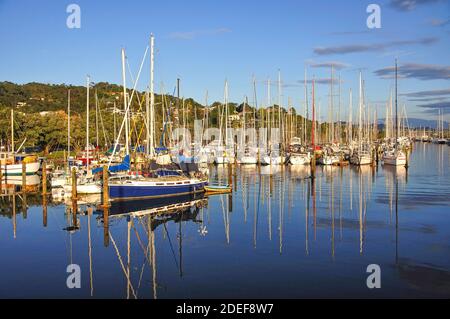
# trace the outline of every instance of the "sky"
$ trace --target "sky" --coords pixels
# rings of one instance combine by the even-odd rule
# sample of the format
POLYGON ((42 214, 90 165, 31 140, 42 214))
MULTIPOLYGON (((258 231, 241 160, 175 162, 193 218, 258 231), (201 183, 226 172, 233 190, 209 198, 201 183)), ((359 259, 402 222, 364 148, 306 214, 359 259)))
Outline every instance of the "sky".
MULTIPOLYGON (((88 73, 94 82, 122 83, 121 48, 125 48, 129 69, 127 73, 127 87, 133 87, 131 76, 136 77, 152 32, 155 37, 155 91, 173 94, 177 78, 181 79, 180 94, 204 103, 207 91, 209 103, 223 100, 225 79, 229 86, 229 101, 241 103, 247 95, 251 105, 254 99, 252 79, 256 79, 257 102, 259 106, 267 105, 267 79, 271 80, 271 103, 278 103, 278 70, 281 75, 281 98, 283 107, 290 102, 300 112, 304 113, 304 78, 306 69, 308 81, 308 94, 311 101, 311 78, 315 79, 316 102, 321 104, 321 120, 327 119, 330 96, 331 64, 334 68, 333 102, 335 114, 338 108, 340 91, 341 119, 346 119, 349 108, 349 90, 353 91, 353 113, 358 107, 359 71, 364 81, 366 100, 380 118, 384 117, 385 104, 394 85, 393 72, 394 60, 398 58, 398 89, 400 110, 405 105, 408 117, 435 119, 439 108, 444 111, 446 121, 450 120, 450 0, 388 0, 302 1, 226 0, 112 1, 0 0, 0 80, 18 83, 36 82, 84 85, 88 73), (367 28, 367 6, 373 3, 379 5, 381 28, 367 28), (67 28, 67 19, 71 13, 66 10, 71 3, 80 7, 80 28, 67 28)), ((147 54, 137 88, 143 91, 148 86, 150 75, 149 58, 147 54)))

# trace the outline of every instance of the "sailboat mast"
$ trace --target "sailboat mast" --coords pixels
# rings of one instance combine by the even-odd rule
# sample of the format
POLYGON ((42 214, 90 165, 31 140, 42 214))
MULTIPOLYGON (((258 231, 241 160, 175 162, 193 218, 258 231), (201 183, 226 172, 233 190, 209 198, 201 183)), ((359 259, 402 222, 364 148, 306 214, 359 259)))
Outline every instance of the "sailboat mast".
POLYGON ((129 131, 128 120, 127 99, 126 81, 125 68, 125 50, 122 48, 121 54, 122 58, 122 70, 123 90, 124 109, 125 113, 125 145, 126 155, 129 155, 129 131))
POLYGON ((279 69, 278 71, 278 142, 277 140, 278 144, 280 142, 280 138, 282 139, 284 135, 282 131, 281 124, 281 73, 279 69))
POLYGON ((14 111, 12 107, 11 112, 11 153, 14 154, 14 148, 15 150, 14 141, 14 111))
POLYGON ((361 128, 362 120, 362 76, 360 71, 359 76, 359 113, 358 132, 358 137, 359 149, 361 152, 362 133, 362 126, 361 128))
POLYGON ((148 131, 147 139, 148 147, 148 154, 153 157, 154 155, 154 135, 155 131, 154 106, 155 103, 154 98, 154 37, 151 33, 150 40, 150 45, 151 49, 150 54, 150 114, 147 113, 148 131))
POLYGON ((67 152, 68 150, 67 161, 70 155, 70 145, 71 141, 70 130, 70 101, 71 96, 70 93, 70 88, 68 91, 68 110, 67 135, 67 152))
POLYGON ((397 156, 398 140, 398 99, 397 74, 397 58, 395 61, 395 150, 397 156))
MULTIPOLYGON (((270 77, 267 82, 267 106, 267 110, 270 111, 268 115, 268 119, 269 133, 267 137, 268 137, 270 144, 272 140, 272 136, 273 118, 273 107, 271 107, 271 82, 270 77)), ((269 145, 270 147, 272 146, 270 145, 269 145)))
POLYGON ((228 145, 228 83, 226 80, 225 87, 225 149, 228 145))
POLYGON ((333 65, 331 65, 331 77, 330 96, 330 109, 331 107, 330 114, 330 127, 331 129, 330 142, 333 143, 335 142, 334 129, 334 123, 333 104, 333 98, 334 100, 333 91, 333 80, 334 82, 333 75, 333 65))
POLYGON ((352 90, 350 87, 349 96, 349 114, 348 133, 348 142, 351 148, 352 148, 353 140, 353 132, 352 115, 353 111, 352 110, 352 90))
POLYGON ((306 125, 308 117, 308 100, 307 93, 308 95, 307 88, 307 71, 305 66, 304 79, 304 96, 305 108, 304 125, 304 129, 303 127, 304 133, 304 142, 306 146, 307 134, 306 129, 306 125))
POLYGON ((97 147, 99 146, 99 142, 98 125, 98 100, 97 89, 95 89, 95 105, 96 109, 95 112, 96 130, 96 145, 97 147))
POLYGON ((311 138, 311 142, 313 150, 313 154, 314 154, 315 148, 315 92, 314 88, 315 84, 315 80, 313 78, 312 87, 312 121, 311 138))
POLYGON ((86 168, 88 172, 89 170, 89 96, 90 78, 88 74, 87 79, 87 92, 86 111, 86 155, 86 168))

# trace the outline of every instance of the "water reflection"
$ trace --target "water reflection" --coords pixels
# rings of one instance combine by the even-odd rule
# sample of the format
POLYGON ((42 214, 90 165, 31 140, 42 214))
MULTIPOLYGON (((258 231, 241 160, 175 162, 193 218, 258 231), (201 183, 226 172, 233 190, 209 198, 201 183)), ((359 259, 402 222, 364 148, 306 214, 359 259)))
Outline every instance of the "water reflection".
MULTIPOLYGON (((233 184, 233 193, 206 197, 187 196, 145 201, 117 202, 106 208, 99 206, 100 200, 80 197, 77 202, 66 201, 55 193, 51 198, 27 192, 25 205, 20 189, 12 188, 12 193, 1 197, 0 246, 4 253, 9 252, 13 257, 0 267, 7 269, 24 260, 36 263, 36 270, 28 270, 36 277, 40 261, 26 243, 30 235, 39 240, 46 262, 64 269, 68 262, 80 264, 83 270, 83 288, 76 292, 63 288, 66 272, 59 270, 59 275, 45 279, 53 283, 41 291, 30 289, 29 297, 59 296, 70 297, 164 298, 229 297, 409 297, 426 296, 449 297, 450 247, 447 240, 450 222, 446 213, 450 204, 449 157, 448 146, 415 144, 408 169, 381 165, 354 167, 317 166, 314 172, 307 166, 209 166, 210 179, 217 184, 233 184), (367 289, 365 268, 372 263, 380 264, 384 289, 376 292, 367 289)), ((0 282, 5 283, 11 295, 20 294, 14 283, 20 275, 13 271, 8 278, 0 271, 0 282)))

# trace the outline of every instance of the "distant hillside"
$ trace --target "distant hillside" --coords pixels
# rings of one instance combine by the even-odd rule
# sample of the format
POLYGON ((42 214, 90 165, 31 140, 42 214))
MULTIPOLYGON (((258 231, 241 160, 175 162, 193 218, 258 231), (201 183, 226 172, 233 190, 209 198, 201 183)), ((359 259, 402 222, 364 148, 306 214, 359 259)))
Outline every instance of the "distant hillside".
MULTIPOLYGON (((85 112, 86 104, 86 87, 62 84, 46 84, 33 82, 21 85, 6 81, 0 83, 0 109, 14 107, 19 111, 25 113, 33 113, 63 110, 67 110, 68 92, 69 88, 71 92, 71 110, 76 113, 80 113, 85 112)), ((105 82, 99 82, 92 86, 90 93, 90 105, 95 106, 95 93, 97 90, 98 101, 100 105, 112 107, 115 103, 118 108, 123 109, 123 91, 122 86, 105 82)), ((185 105, 191 108, 203 106, 192 99, 185 99, 185 105)), ((177 99, 171 95, 165 98, 175 104, 177 99)), ((155 94, 155 103, 161 103, 161 95, 155 94)), ((139 107, 137 99, 133 98, 133 106, 139 107)), ((137 92, 141 97, 145 92, 137 92)))
MULTIPOLYGON (((429 120, 414 118, 408 118, 408 121, 410 128, 416 128, 423 127, 435 129, 437 126, 437 121, 435 120, 429 120)), ((444 129, 446 129, 449 127, 449 123, 445 121, 444 122, 444 129)), ((385 119, 380 119, 378 124, 384 125, 385 119)))

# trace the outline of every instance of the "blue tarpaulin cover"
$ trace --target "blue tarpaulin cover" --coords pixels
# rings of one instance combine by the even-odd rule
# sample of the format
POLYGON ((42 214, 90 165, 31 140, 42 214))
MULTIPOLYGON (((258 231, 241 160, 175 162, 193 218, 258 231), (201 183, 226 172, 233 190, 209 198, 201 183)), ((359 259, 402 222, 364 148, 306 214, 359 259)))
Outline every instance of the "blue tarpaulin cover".
MULTIPOLYGON (((130 169, 130 156, 128 155, 126 155, 123 160, 121 164, 109 167, 109 172, 114 172, 125 171, 130 169)), ((92 170, 93 175, 94 174, 102 172, 103 168, 101 167, 99 167, 92 170)))

